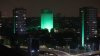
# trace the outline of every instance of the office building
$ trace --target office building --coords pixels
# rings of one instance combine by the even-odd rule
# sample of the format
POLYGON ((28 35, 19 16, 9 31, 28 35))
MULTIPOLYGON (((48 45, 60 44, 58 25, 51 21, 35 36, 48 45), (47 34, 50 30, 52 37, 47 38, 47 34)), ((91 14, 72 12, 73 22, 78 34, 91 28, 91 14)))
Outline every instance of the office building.
POLYGON ((82 31, 81 31, 81 34, 82 34, 82 46, 84 46, 84 44, 86 44, 86 42, 88 42, 88 40, 90 40, 91 38, 94 38, 97 37, 97 20, 96 19, 97 18, 97 9, 92 7, 83 7, 83 8, 80 8, 80 16, 82 20, 82 31), (85 41, 87 41, 85 42, 85 41))
POLYGON ((15 33, 18 34, 26 34, 26 9, 22 8, 16 8, 13 10, 13 14, 14 22, 13 20, 14 24, 14 28, 13 31, 15 35, 15 33))
POLYGON ((49 33, 53 27, 53 12, 47 9, 43 9, 41 13, 42 13, 41 16, 41 29, 48 29, 49 33))

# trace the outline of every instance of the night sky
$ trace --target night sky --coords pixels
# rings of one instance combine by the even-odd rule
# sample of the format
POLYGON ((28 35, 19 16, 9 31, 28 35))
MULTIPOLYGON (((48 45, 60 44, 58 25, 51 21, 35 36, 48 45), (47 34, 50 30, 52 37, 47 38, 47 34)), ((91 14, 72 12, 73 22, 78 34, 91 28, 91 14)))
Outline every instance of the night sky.
POLYGON ((61 13, 62 16, 72 17, 71 16, 75 17, 79 16, 79 8, 86 6, 92 6, 96 8, 98 8, 98 14, 100 17, 100 0, 0 0, 0 9, 2 13, 2 16, 11 17, 12 16, 12 12, 13 8, 19 8, 19 7, 27 9, 27 16, 40 16, 40 13, 41 9, 46 8, 48 8, 52 10, 53 11, 55 12, 53 13, 61 13))

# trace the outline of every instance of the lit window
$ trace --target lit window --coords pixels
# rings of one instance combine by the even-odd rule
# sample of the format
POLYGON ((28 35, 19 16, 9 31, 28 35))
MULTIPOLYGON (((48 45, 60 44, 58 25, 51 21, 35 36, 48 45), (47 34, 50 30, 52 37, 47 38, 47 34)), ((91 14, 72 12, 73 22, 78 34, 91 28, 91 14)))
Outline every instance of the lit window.
POLYGON ((92 30, 94 30, 93 28, 92 30))
POLYGON ((2 27, 1 25, 0 28, 2 27))
POLYGON ((20 29, 21 33, 23 30, 24 29, 20 29))
POLYGON ((33 53, 36 51, 34 50, 30 51, 33 53))
POLYGON ((17 23, 16 25, 18 25, 17 23))
POLYGON ((94 34, 97 34, 97 30, 96 31, 95 29, 94 34))
POLYGON ((18 11, 15 12, 18 13, 18 11))
POLYGON ((0 25, 2 25, 1 22, 0 25))
POLYGON ((90 23, 88 21, 85 23, 90 23))
POLYGON ((96 23, 94 20, 93 23, 96 23))
POLYGON ((23 14, 24 17, 27 15, 23 14))
POLYGON ((50 53, 52 54, 48 54, 52 56, 55 54, 50 53))
POLYGON ((96 38, 98 36, 93 36, 96 38))
POLYGON ((85 12, 83 10, 80 12, 85 12))
POLYGON ((81 33, 79 31, 76 33, 81 33))
POLYGON ((89 40, 88 36, 86 39, 89 40))
POLYGON ((58 30, 54 29, 54 32, 58 32, 58 30))
POLYGON ((18 17, 17 15, 16 17, 18 17))
POLYGON ((27 17, 23 18, 26 19, 26 18, 27 17))
POLYGON ((0 27, 2 27, 2 24, 0 22, 0 27))

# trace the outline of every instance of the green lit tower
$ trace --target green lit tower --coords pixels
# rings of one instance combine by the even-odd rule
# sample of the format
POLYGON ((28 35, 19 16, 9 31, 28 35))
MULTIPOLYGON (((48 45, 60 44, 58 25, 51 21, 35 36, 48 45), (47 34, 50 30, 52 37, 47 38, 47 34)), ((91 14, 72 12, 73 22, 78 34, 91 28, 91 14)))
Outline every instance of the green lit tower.
POLYGON ((48 29, 49 33, 50 31, 53 27, 53 15, 52 11, 51 11, 47 9, 43 9, 41 13, 41 29, 48 29))
POLYGON ((85 15, 84 11, 81 11, 82 15, 81 14, 82 24, 82 28, 81 26, 82 30, 81 33, 82 31, 81 36, 82 38, 81 39, 82 43, 81 41, 82 47, 84 47, 84 24, 85 20, 84 13, 85 15))
POLYGON ((84 48, 85 43, 86 45, 91 43, 88 42, 93 38, 98 37, 96 36, 97 34, 97 22, 96 17, 97 19, 96 15, 97 17, 97 9, 93 7, 82 7, 84 8, 80 8, 80 16, 82 20, 82 26, 81 30, 82 28, 81 33, 81 38, 82 36, 81 40, 82 42, 81 43, 84 48))

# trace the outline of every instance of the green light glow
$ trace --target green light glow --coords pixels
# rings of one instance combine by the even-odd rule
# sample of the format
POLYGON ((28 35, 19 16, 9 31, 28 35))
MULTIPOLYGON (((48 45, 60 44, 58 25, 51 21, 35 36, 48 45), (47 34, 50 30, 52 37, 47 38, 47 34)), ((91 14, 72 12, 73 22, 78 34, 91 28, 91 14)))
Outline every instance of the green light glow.
POLYGON ((82 12, 82 47, 84 47, 84 12, 82 12))
POLYGON ((41 16, 41 29, 48 29, 49 33, 50 31, 53 27, 53 13, 50 12, 46 10, 45 9, 41 16))

